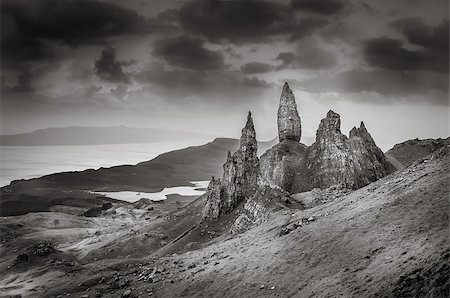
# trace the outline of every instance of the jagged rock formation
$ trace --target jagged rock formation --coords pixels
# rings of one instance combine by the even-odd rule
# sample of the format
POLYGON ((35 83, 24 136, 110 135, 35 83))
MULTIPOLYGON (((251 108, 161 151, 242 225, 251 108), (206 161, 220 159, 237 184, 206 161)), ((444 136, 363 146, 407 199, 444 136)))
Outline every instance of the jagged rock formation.
POLYGON ((310 173, 310 188, 326 188, 337 184, 341 184, 348 188, 357 189, 366 185, 386 175, 389 171, 389 167, 382 151, 378 148, 362 122, 360 127, 351 130, 349 139, 340 132, 340 115, 330 110, 327 114, 326 118, 322 119, 316 134, 316 142, 308 148, 307 166, 310 173))
POLYGON ((316 134, 316 142, 309 147, 299 143, 301 136, 301 124, 293 93, 287 83, 283 86, 278 113, 278 129, 280 142, 264 153, 259 161, 257 157, 256 135, 250 112, 246 124, 242 132, 239 149, 232 155, 228 152, 228 158, 223 167, 224 171, 222 180, 212 178, 206 194, 206 204, 203 210, 203 219, 216 220, 223 214, 230 213, 242 202, 246 200, 241 213, 236 220, 231 231, 241 231, 256 223, 264 221, 273 209, 287 203, 290 194, 309 191, 315 188, 323 189, 336 185, 343 189, 355 189, 360 188, 386 175, 390 170, 389 165, 383 153, 377 146, 362 121, 359 128, 353 127, 348 138, 340 130, 340 116, 332 111, 328 112, 326 118, 322 119, 316 134))
POLYGON ((227 160, 223 166, 224 171, 222 180, 213 178, 208 187, 206 194, 207 199, 203 212, 203 219, 216 220, 221 214, 230 212, 240 203, 245 199, 250 197, 256 192, 259 173, 259 160, 257 156, 257 147, 256 134, 252 118, 249 111, 246 124, 242 131, 239 148, 232 156, 229 151, 227 160))
POLYGON ((279 139, 280 142, 287 140, 293 140, 299 142, 301 138, 301 120, 298 112, 297 107, 294 96, 292 91, 286 82, 283 87, 282 93, 280 98, 280 102, 278 111, 277 120, 279 139))

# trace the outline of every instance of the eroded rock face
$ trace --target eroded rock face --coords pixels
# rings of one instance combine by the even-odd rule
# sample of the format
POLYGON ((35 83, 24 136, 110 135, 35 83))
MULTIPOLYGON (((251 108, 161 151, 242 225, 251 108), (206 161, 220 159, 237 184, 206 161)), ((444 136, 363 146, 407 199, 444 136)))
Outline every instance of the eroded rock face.
POLYGON ((231 233, 240 233, 245 231, 254 226, 266 221, 273 212, 290 207, 301 208, 300 204, 291 199, 288 193, 279 188, 274 188, 267 185, 260 185, 255 194, 249 199, 248 199, 239 215, 236 219, 231 229, 231 233))
POLYGON ((277 120, 279 139, 280 142, 287 140, 293 140, 299 142, 301 138, 301 120, 298 112, 297 107, 294 96, 292 91, 286 82, 283 87, 282 93, 280 98, 280 102, 278 111, 277 120))
POLYGON ((305 178, 302 171, 307 167, 305 165, 306 161, 305 159, 307 147, 299 142, 292 140, 284 140, 265 152, 260 159, 261 178, 273 187, 277 186, 286 191, 291 192, 295 186, 296 182, 294 181, 306 181, 307 177, 305 178), (300 175, 303 178, 299 178, 300 175))
POLYGON ((376 145, 371 136, 365 127, 363 122, 359 128, 353 128, 348 139, 340 130, 340 116, 332 111, 329 111, 326 118, 322 119, 316 134, 316 142, 308 148, 307 165, 310 175, 310 188, 326 188, 334 185, 341 184, 345 187, 355 189, 360 188, 384 176, 388 173, 388 165, 383 153, 376 145))
POLYGON ((202 217, 206 219, 217 219, 221 213, 223 205, 223 201, 221 197, 223 192, 222 191, 222 187, 220 179, 216 179, 215 180, 213 176, 209 184, 206 191, 206 202, 202 212, 202 217))
POLYGON ((223 167, 224 171, 222 180, 219 179, 211 181, 206 193, 207 199, 203 212, 203 219, 216 220, 222 214, 231 212, 235 208, 245 199, 250 197, 256 192, 259 173, 259 160, 257 156, 257 147, 256 134, 252 118, 249 111, 246 124, 242 131, 239 148, 234 154, 228 153, 228 157, 223 167))

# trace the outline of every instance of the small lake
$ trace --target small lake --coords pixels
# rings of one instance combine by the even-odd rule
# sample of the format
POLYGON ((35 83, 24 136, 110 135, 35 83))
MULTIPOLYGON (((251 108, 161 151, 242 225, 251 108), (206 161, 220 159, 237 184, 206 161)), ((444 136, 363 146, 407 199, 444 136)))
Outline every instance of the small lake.
POLYGON ((158 201, 167 199, 167 195, 177 194, 184 196, 199 196, 205 193, 204 189, 207 187, 210 181, 193 181, 194 186, 187 186, 165 187, 162 191, 153 193, 139 192, 128 191, 108 192, 93 192, 93 193, 107 196, 107 197, 132 203, 136 202, 143 198, 158 201))

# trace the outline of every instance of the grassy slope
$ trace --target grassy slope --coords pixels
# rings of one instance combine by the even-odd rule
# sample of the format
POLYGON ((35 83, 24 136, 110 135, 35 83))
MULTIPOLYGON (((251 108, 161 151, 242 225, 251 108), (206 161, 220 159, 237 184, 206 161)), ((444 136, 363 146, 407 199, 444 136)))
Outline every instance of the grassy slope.
POLYGON ((450 144, 450 137, 445 139, 414 139, 406 141, 402 143, 397 144, 392 148, 385 153, 388 160, 398 169, 402 169, 417 160, 423 158, 429 154, 430 154, 442 146, 450 144))
POLYGON ((446 147, 446 155, 416 163, 403 171, 395 173, 351 194, 331 203, 291 214, 279 214, 266 223, 232 240, 218 242, 205 249, 183 255, 180 259, 189 264, 196 263, 195 276, 191 278, 183 276, 172 285, 161 288, 161 297, 175 296, 248 297, 260 296, 302 297, 401 296, 405 297, 418 296, 447 297, 449 288, 449 226, 449 206, 448 195, 450 190, 448 175, 450 168, 449 152, 446 147), (307 218, 312 215, 318 219, 280 238, 278 234, 283 223, 301 218, 307 218), (204 260, 210 260, 214 252, 227 257, 214 266, 214 262, 204 265, 204 260), (261 284, 266 285, 265 289, 259 289, 261 284), (275 290, 269 290, 270 286, 275 286, 275 290))
MULTIPOLYGON (((104 248, 94 249, 82 259, 85 264, 80 272, 51 279, 51 284, 42 283, 36 292, 28 292, 30 297, 46 297, 61 294, 67 291, 80 296, 86 293, 93 295, 95 291, 103 292, 105 296, 119 297, 124 290, 132 287, 134 295, 152 290, 157 297, 333 297, 448 297, 449 259, 448 237, 449 203, 448 199, 450 162, 449 147, 432 157, 419 161, 402 171, 397 172, 335 201, 306 210, 274 213, 269 221, 238 236, 223 235, 212 239, 209 246, 199 244, 210 239, 191 238, 198 242, 185 243, 179 248, 181 252, 189 246, 198 250, 156 258, 152 257, 168 244, 181 232, 185 231, 196 222, 201 200, 192 203, 189 208, 173 212, 148 224, 143 224, 139 217, 132 219, 122 218, 129 223, 127 230, 120 227, 118 236, 104 248), (316 219, 284 236, 278 236, 283 224, 311 217, 316 219), (143 233, 167 233, 168 238, 164 240, 145 240, 143 233), (152 283, 138 278, 151 273, 155 268, 159 268, 164 272, 155 274, 158 280, 152 283), (111 288, 116 275, 121 280, 130 280, 130 285, 121 289, 111 288), (82 287, 77 285, 94 281, 90 286, 82 287), (97 282, 103 277, 107 280, 103 283, 97 282), (113 248, 113 259, 108 255, 113 248), (130 233, 130 227, 139 234, 130 233)), ((76 246, 87 243, 81 239, 76 246)), ((28 284, 24 277, 22 285, 28 284)))

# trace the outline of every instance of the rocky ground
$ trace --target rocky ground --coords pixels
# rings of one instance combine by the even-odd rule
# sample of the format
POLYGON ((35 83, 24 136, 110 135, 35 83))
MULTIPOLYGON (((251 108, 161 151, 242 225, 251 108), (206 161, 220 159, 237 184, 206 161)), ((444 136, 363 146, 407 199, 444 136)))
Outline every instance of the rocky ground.
POLYGON ((55 207, 54 212, 41 212, 1 219, 0 296, 21 295, 25 297, 187 297, 199 296, 218 297, 448 297, 449 293, 449 176, 449 148, 445 147, 436 153, 380 180, 356 191, 349 191, 338 187, 295 195, 295 199, 303 203, 307 209, 280 208, 274 211, 266 221, 242 234, 229 234, 226 219, 216 226, 199 226, 197 221, 205 200, 201 198, 185 207, 176 205, 152 204, 134 205, 113 202, 111 208, 105 207, 97 217, 79 216, 86 210, 81 207, 55 207))

